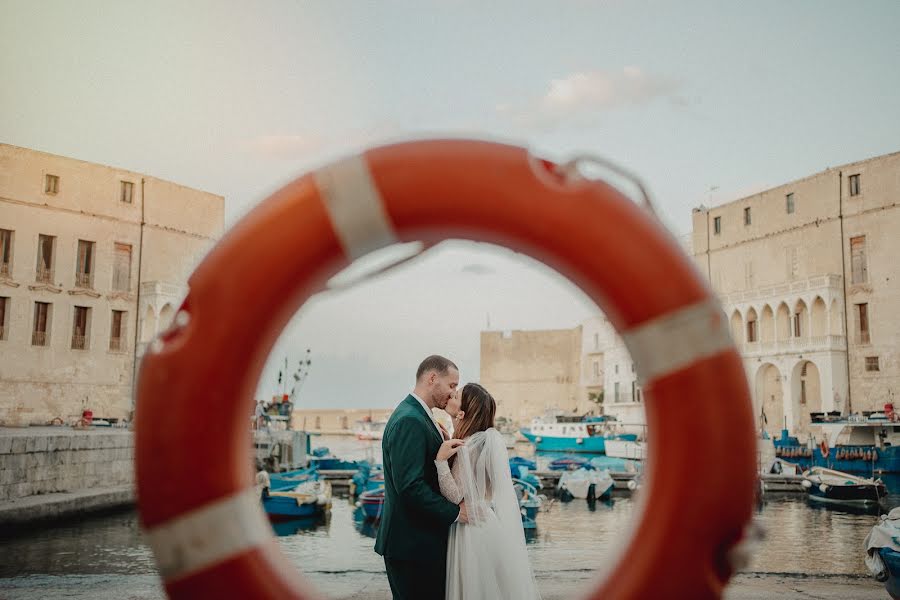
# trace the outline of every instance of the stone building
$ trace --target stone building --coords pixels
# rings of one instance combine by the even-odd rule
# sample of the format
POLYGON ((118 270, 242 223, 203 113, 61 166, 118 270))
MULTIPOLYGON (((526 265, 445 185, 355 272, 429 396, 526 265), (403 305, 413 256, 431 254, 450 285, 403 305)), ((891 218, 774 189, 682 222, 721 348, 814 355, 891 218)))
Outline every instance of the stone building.
POLYGON ((879 410, 894 399, 900 379, 900 318, 900 265, 894 256, 900 245, 900 152, 830 169, 717 207, 695 209, 693 216, 693 253, 697 264, 719 294, 735 340, 741 350, 752 392, 756 414, 771 434, 785 426, 795 434, 808 432, 810 413, 834 411, 844 413, 879 410))
POLYGON ((373 422, 386 422, 392 413, 394 409, 322 409, 311 408, 307 409, 295 409, 292 414, 292 429, 316 433, 339 435, 354 435, 360 421, 367 419, 373 422))
POLYGON ((580 326, 573 329, 499 332, 491 331, 481 333, 480 348, 480 381, 491 393, 497 402, 497 416, 505 417, 520 425, 529 423, 532 418, 542 415, 548 410, 559 410, 572 413, 588 412, 597 405, 589 403, 580 386, 581 375, 582 330, 580 326))
POLYGON ((583 333, 581 387, 587 403, 595 413, 616 417, 619 422, 631 425, 627 430, 640 434, 646 421, 643 403, 643 393, 637 381, 634 364, 624 343, 610 322, 604 316, 600 315, 586 320, 581 325, 583 333))
POLYGON ((185 293, 187 276, 223 232, 224 198, 137 173, 0 143, 0 425, 45 424, 57 418, 69 423, 89 408, 96 418, 126 419, 132 409, 132 382, 142 345, 167 326, 185 293))

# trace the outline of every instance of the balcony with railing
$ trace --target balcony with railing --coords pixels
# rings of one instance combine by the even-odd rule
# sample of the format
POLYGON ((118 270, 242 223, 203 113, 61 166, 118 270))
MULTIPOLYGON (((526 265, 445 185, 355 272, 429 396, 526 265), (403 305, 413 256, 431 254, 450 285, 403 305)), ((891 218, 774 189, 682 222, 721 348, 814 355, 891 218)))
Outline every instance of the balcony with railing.
POLYGON ((123 348, 122 337, 111 337, 109 344, 109 351, 121 351, 123 348))
POLYGON ((783 340, 750 342, 738 344, 740 352, 746 357, 757 357, 771 355, 824 351, 829 352, 846 351, 846 336, 829 334, 816 336, 802 337, 795 337, 783 340))
POLYGON ((32 338, 32 346, 47 346, 48 337, 47 332, 43 331, 33 331, 32 338))
POLYGON ((9 262, 0 263, 0 277, 4 277, 8 278, 11 277, 11 266, 9 262))
POLYGON ((73 334, 72 339, 72 343, 71 348, 74 349, 84 350, 86 347, 86 336, 83 335, 73 334))
POLYGON ((754 289, 719 295, 723 305, 732 306, 744 303, 754 304, 769 301, 785 299, 796 296, 817 293, 823 296, 835 297, 843 294, 842 276, 838 274, 828 274, 774 285, 758 287, 754 289))
POLYGON ((52 270, 48 268, 43 266, 39 266, 36 270, 35 281, 39 283, 43 283, 50 284, 52 277, 52 270))
POLYGON ((6 338, 6 329, 4 326, 0 325, 0 340, 5 340, 6 338))

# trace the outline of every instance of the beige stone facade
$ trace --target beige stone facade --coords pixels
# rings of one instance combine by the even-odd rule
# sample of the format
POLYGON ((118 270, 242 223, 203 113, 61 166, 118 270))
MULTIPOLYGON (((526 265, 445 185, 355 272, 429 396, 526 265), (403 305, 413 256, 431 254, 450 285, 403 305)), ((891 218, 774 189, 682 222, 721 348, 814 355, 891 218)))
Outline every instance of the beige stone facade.
POLYGON ((578 327, 571 329, 533 331, 481 332, 480 371, 480 383, 490 391, 498 403, 498 415, 508 418, 520 425, 529 423, 532 418, 542 415, 545 411, 557 409, 568 412, 588 412, 597 405, 590 404, 581 389, 582 329, 578 327))
POLYGON ((615 417, 618 421, 627 425, 624 430, 640 434, 646 421, 643 402, 643 392, 638 384, 633 363, 629 353, 622 340, 606 317, 601 315, 586 320, 581 325, 583 333, 581 386, 586 402, 581 406, 590 407, 591 412, 615 417), (602 393, 602 403, 596 403, 597 395, 602 393))
POLYGON ((12 146, 0 144, 0 413, 0 424, 42 424, 58 418, 67 423, 89 408, 97 418, 126 419, 132 408, 132 380, 141 345, 167 325, 186 292, 186 278, 223 231, 224 198, 130 171, 12 146))
POLYGON ((693 249, 697 264, 720 295, 736 342, 742 351, 756 411, 771 434, 785 426, 794 433, 807 433, 811 412, 838 411, 842 413, 881 410, 886 402, 895 401, 900 379, 900 263, 895 258, 900 245, 900 152, 835 168, 717 207, 696 209, 693 214, 693 249))
POLYGON ((368 419, 374 422, 387 421, 394 409, 295 409, 292 414, 292 429, 316 433, 340 435, 354 435, 360 421, 368 419))

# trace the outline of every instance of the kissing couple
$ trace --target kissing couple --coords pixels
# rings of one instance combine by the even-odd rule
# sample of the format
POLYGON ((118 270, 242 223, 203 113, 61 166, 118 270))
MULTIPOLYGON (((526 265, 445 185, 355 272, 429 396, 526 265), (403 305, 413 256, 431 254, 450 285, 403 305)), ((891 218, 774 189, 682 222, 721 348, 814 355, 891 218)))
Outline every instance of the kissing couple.
POLYGON ((468 383, 459 391, 459 368, 447 358, 432 354, 418 366, 414 390, 395 409, 385 427, 382 440, 385 489, 385 500, 374 551, 383 557, 394 600, 540 600, 527 554, 518 498, 513 487, 505 442, 494 426, 496 403, 490 393, 477 383, 468 383), (450 435, 433 417, 433 408, 443 409, 452 417, 453 431, 450 435))

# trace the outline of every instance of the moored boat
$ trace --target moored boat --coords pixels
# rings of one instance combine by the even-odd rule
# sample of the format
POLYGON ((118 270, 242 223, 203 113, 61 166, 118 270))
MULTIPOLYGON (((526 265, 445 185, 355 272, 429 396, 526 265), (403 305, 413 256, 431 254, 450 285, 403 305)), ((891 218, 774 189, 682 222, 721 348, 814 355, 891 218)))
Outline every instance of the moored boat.
POLYGON ((573 498, 584 499, 588 498, 591 484, 594 486, 594 497, 598 499, 602 499, 610 496, 614 482, 608 471, 603 471, 583 469, 573 471, 568 471, 561 476, 557 486, 561 493, 564 490, 570 494, 573 498))
POLYGON ((886 494, 886 489, 882 481, 857 476, 847 473, 821 467, 814 467, 804 473, 801 485, 807 490, 809 500, 816 502, 850 505, 878 505, 886 494))
POLYGON ((357 504, 363 511, 368 519, 380 519, 383 509, 385 498, 385 492, 383 487, 373 490, 360 493, 357 504))
POLYGON ((534 419, 530 427, 520 429, 522 435, 540 451, 548 451, 605 454, 607 440, 621 440, 636 441, 637 434, 622 432, 617 422, 611 417, 602 416, 586 417, 556 414, 534 419))
POLYGON ((263 508, 271 520, 290 520, 320 515, 330 510, 332 496, 330 483, 314 479, 303 483, 290 490, 277 491, 263 490, 262 495, 263 508))
POLYGON ((886 590, 893 599, 900 600, 900 507, 891 510, 887 515, 883 515, 867 536, 864 542, 866 552, 865 563, 873 577, 878 581, 884 583, 886 590))

